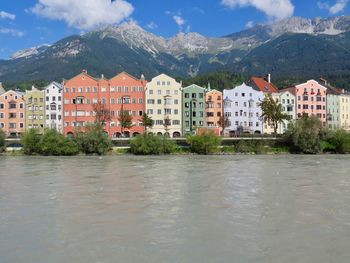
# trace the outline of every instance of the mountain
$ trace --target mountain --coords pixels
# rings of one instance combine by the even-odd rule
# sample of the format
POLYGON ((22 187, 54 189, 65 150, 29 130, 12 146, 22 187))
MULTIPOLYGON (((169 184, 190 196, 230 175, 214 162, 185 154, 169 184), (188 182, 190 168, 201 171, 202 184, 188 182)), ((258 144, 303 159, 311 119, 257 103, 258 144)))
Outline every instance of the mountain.
POLYGON ((294 17, 271 24, 263 25, 259 24, 249 29, 226 36, 216 38, 203 36, 197 33, 180 33, 171 38, 167 39, 146 31, 134 22, 125 23, 119 26, 111 26, 87 33, 80 36, 71 36, 61 40, 50 46, 46 45, 16 52, 10 60, 0 60, 0 80, 4 82, 12 82, 32 80, 55 80, 59 81, 63 78, 70 78, 85 68, 93 75, 103 74, 109 77, 121 71, 126 71, 136 76, 145 75, 148 79, 160 73, 164 73, 185 78, 218 70, 225 70, 243 75, 272 73, 279 78, 296 76, 301 77, 317 77, 321 75, 335 79, 341 79, 342 86, 350 83, 350 58, 349 54, 350 44, 350 16, 341 17, 309 19, 294 17))

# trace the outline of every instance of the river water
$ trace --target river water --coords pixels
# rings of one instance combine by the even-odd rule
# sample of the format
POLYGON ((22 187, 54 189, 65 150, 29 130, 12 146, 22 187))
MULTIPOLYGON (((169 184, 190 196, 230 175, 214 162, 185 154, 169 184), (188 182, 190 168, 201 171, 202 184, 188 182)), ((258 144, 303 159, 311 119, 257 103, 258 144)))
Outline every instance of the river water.
POLYGON ((35 262, 153 262, 313 262, 350 262, 350 156, 325 155, 317 156, 272 155, 268 156, 177 156, 143 157, 127 156, 59 158, 55 157, 0 157, 0 263, 35 262))

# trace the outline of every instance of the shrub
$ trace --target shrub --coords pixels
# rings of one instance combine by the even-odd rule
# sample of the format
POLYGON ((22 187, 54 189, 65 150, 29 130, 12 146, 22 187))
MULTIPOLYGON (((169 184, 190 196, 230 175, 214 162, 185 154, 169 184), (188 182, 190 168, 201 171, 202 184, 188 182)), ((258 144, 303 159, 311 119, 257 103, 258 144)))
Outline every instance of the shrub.
POLYGON ((80 151, 86 154, 94 154, 103 155, 107 153, 112 147, 112 143, 107 133, 103 130, 103 126, 99 124, 94 124, 87 126, 84 131, 77 131, 75 140, 76 140, 78 147, 80 151))
POLYGON ((58 133, 55 129, 49 129, 44 132, 44 134, 41 138, 40 145, 40 154, 47 155, 54 155, 58 156, 62 155, 67 156, 75 155, 79 153, 79 150, 76 143, 71 139, 69 138, 65 138, 62 134, 58 133))
POLYGON ((167 138, 162 136, 156 136, 149 134, 150 135, 143 134, 145 135, 141 135, 137 136, 130 141, 130 152, 137 155, 153 155, 168 154, 176 152, 178 147, 174 142, 167 138))
POLYGON ((286 138, 289 145, 292 151, 298 153, 315 154, 321 152, 322 148, 320 135, 322 131, 322 122, 316 117, 312 117, 304 116, 298 120, 294 123, 290 124, 289 128, 286 134, 286 138))
POLYGON ((69 138, 65 138, 62 134, 58 133, 55 129, 46 129, 42 135, 38 134, 37 130, 33 129, 30 129, 23 135, 22 139, 23 149, 25 154, 30 155, 37 154, 46 155, 50 155, 61 156, 59 155, 68 156, 79 154, 79 150, 76 143, 69 138))
POLYGON ((23 147, 24 154, 29 155, 37 154, 40 153, 41 149, 40 144, 41 136, 36 129, 30 129, 24 133, 21 140, 23 147))
POLYGON ((335 131, 330 131, 326 136, 325 142, 324 144, 328 147, 325 147, 325 151, 326 150, 334 151, 336 153, 344 154, 350 152, 350 134, 345 131, 345 130, 340 129, 335 131))
POLYGON ((218 148, 221 142, 221 138, 216 135, 213 132, 209 131, 199 135, 192 135, 187 138, 187 142, 190 146, 190 151, 193 153, 202 154, 207 155, 205 154, 210 154, 218 151, 218 148))
POLYGON ((0 152, 6 151, 4 150, 6 149, 5 142, 5 132, 4 134, 3 130, 0 129, 0 152))

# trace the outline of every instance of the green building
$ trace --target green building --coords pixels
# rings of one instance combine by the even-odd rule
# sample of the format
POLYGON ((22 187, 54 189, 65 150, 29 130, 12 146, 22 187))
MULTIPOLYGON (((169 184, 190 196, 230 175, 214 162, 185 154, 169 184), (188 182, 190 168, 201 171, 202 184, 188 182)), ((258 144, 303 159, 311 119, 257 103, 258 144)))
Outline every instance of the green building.
POLYGON ((183 88, 182 93, 182 133, 184 136, 190 134, 194 134, 197 128, 205 127, 205 89, 197 85, 194 84, 187 87, 183 88))
POLYGON ((44 90, 39 90, 33 86, 31 90, 26 90, 24 97, 26 108, 26 128, 27 130, 33 128, 37 129, 41 132, 43 132, 45 125, 45 94, 44 90))
POLYGON ((338 129, 340 126, 340 113, 339 109, 340 99, 338 92, 334 90, 330 89, 328 89, 327 92, 327 124, 328 128, 333 129, 338 129))

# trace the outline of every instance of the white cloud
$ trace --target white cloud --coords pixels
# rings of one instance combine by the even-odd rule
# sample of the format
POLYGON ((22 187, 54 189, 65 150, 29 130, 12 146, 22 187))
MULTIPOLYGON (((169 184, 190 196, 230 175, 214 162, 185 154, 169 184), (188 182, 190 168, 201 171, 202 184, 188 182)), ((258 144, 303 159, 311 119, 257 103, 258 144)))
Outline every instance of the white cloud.
POLYGON ((154 22, 152 21, 146 25, 146 27, 152 30, 158 28, 158 25, 154 22))
POLYGON ((179 31, 183 31, 183 27, 186 23, 186 20, 182 17, 181 12, 182 11, 179 11, 176 13, 169 11, 165 11, 165 14, 171 16, 172 16, 172 17, 174 21, 177 25, 179 27, 179 31))
POLYGON ((25 32, 14 29, 8 28, 0 28, 0 34, 6 34, 10 35, 14 37, 23 37, 25 34, 25 32))
POLYGON ((254 26, 254 22, 252 21, 248 21, 246 25, 246 29, 247 27, 248 29, 253 27, 254 26))
POLYGON ((223 5, 228 7, 232 9, 243 7, 251 6, 256 8, 257 10, 261 11, 266 14, 269 18, 274 20, 278 20, 290 17, 294 14, 294 6, 291 1, 292 0, 220 0, 223 5))
POLYGON ((180 27, 181 27, 185 24, 185 20, 180 16, 178 15, 174 15, 173 18, 176 24, 180 27))
POLYGON ((331 5, 327 2, 318 2, 317 4, 320 9, 324 9, 329 11, 330 14, 336 14, 341 12, 344 11, 344 10, 349 2, 349 0, 338 0, 332 5, 331 5))
POLYGON ((83 30, 87 30, 111 24, 115 24, 119 23, 130 16, 134 10, 133 6, 125 0, 113 0, 115 1, 107 0, 38 0, 38 3, 30 10, 34 13, 43 17, 55 20, 64 20, 70 27, 74 27, 83 30))
POLYGON ((0 11, 0 18, 3 19, 7 19, 14 20, 16 17, 14 14, 8 13, 4 11, 0 11))

